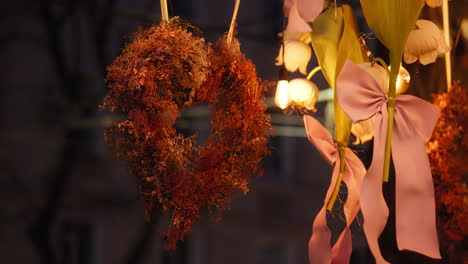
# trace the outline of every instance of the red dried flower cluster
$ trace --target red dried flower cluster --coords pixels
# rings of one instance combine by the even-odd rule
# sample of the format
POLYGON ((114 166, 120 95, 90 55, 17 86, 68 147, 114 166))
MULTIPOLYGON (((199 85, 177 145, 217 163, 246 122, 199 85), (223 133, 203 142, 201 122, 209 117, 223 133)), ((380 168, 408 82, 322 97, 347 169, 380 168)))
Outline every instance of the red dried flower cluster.
POLYGON ((105 139, 113 148, 117 156, 128 161, 132 174, 139 179, 142 197, 145 201, 147 218, 156 206, 171 214, 171 224, 166 232, 167 240, 166 247, 172 248, 190 231, 193 221, 200 218, 202 208, 208 208, 217 214, 229 208, 231 195, 239 191, 247 193, 250 174, 261 173, 259 162, 269 152, 266 146, 271 130, 269 118, 265 113, 266 107, 263 103, 263 93, 266 87, 257 77, 255 67, 241 52, 237 40, 229 46, 223 37, 213 48, 204 43, 203 39, 196 37, 175 20, 144 30, 140 30, 108 69, 107 79, 109 90, 104 101, 104 107, 125 115, 125 120, 116 123, 105 131, 105 139), (177 116, 186 108, 202 102, 213 108, 212 131, 205 146, 196 146, 196 136, 186 137, 178 133, 174 127, 177 116))
POLYGON ((468 190, 466 181, 468 174, 468 134, 466 133, 468 122, 468 90, 455 83, 450 91, 439 95, 435 95, 434 99, 434 103, 441 110, 441 114, 431 139, 427 146, 432 172, 434 177, 438 222, 437 222, 442 245, 447 250, 450 257, 454 257, 455 253, 455 245, 465 239, 468 234, 468 190))

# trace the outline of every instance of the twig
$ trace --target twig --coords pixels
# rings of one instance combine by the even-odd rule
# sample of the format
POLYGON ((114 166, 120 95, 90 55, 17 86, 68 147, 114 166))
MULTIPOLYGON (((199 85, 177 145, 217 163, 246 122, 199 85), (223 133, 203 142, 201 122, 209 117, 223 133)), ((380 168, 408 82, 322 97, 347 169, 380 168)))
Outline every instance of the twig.
MULTIPOLYGON (((447 44, 450 47, 452 47, 451 42, 450 35, 449 14, 448 0, 443 0, 442 9, 443 21, 444 39, 447 44)), ((450 91, 452 84, 452 73, 451 56, 450 50, 445 53, 445 65, 446 71, 447 87, 447 91, 450 91)))
POLYGON ((232 41, 235 25, 235 23, 237 16, 240 3, 240 0, 235 0, 235 4, 233 13, 229 30, 227 38, 227 42, 229 45, 232 41))
POLYGON ((162 21, 168 21, 169 19, 167 4, 167 0, 160 0, 161 7, 161 11, 162 21))

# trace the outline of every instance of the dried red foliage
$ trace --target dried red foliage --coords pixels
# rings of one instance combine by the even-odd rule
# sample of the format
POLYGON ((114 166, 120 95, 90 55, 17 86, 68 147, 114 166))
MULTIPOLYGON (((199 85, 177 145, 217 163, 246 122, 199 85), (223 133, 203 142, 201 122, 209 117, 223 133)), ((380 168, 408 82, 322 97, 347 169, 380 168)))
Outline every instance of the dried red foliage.
MULTIPOLYGON (((450 258, 456 257, 456 245, 465 239, 468 234, 468 190, 466 182, 468 174, 468 135, 466 131, 468 123, 468 90, 455 83, 449 92, 434 96, 434 103, 441 110, 441 114, 434 131, 432 138, 427 146, 432 172, 434 177, 437 213, 437 222, 441 243, 450 258)), ((461 263, 457 261, 453 263, 461 263)))
POLYGON ((258 162, 269 152, 266 146, 271 130, 268 117, 265 113, 266 107, 263 103, 264 84, 257 78, 255 67, 240 51, 238 42, 227 45, 224 37, 212 48, 204 43, 203 39, 196 37, 175 20, 144 30, 140 30, 108 69, 107 79, 109 90, 104 101, 104 107, 125 115, 126 119, 116 123, 105 131, 105 138, 118 156, 128 161, 131 173, 139 179, 142 197, 145 201, 147 218, 156 206, 171 214, 171 223, 166 231, 167 239, 166 247, 171 248, 189 232, 193 222, 201 217, 201 209, 208 208, 217 215, 228 208, 231 196, 239 191, 246 194, 251 173, 262 173, 258 162), (196 146, 196 136, 186 137, 178 133, 174 127, 177 116, 186 108, 201 102, 207 103, 214 111, 211 121, 212 131, 205 146, 196 146))

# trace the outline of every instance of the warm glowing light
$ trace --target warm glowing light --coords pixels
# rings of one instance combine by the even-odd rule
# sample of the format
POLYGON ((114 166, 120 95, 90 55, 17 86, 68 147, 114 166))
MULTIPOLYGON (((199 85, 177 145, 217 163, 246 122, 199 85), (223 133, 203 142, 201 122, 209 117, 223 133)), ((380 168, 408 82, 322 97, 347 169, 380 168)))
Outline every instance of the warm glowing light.
MULTIPOLYGON (((408 71, 402 66, 400 64, 400 67, 396 82, 396 95, 399 95, 404 93, 409 89, 410 79, 410 75, 408 71)), ((391 68, 389 65, 389 70, 391 70, 391 68)))
POLYGON ((351 143, 354 145, 357 145, 365 143, 369 141, 373 138, 374 132, 374 130, 375 116, 373 117, 368 119, 357 123, 353 123, 351 128, 351 132, 356 138, 355 142, 351 143))
POLYGON ((316 85, 312 82, 306 79, 302 78, 298 78, 290 81, 289 84, 289 96, 296 104, 302 105, 311 110, 314 109, 318 98, 318 89, 316 85))
POLYGON ((410 82, 410 75, 409 73, 404 67, 400 66, 399 72, 396 83, 396 95, 402 94, 408 90, 410 82))
POLYGON ((283 109, 287 108, 290 103, 290 99, 288 95, 288 80, 279 80, 277 86, 277 88, 275 96, 275 102, 278 107, 282 109, 283 109))

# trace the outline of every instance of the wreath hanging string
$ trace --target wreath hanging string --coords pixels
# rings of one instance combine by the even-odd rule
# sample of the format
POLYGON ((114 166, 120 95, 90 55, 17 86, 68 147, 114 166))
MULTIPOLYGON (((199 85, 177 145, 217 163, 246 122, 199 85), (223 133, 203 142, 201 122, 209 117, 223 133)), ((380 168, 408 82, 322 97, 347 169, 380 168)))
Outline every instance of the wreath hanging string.
POLYGON ((235 39, 228 41, 224 36, 213 46, 205 44, 204 40, 188 31, 189 25, 181 23, 176 17, 168 21, 137 32, 132 42, 128 44, 108 69, 107 81, 109 89, 104 101, 104 107, 125 117, 105 130, 105 139, 119 157, 128 161, 132 176, 138 177, 141 195, 145 202, 146 218, 156 206, 171 214, 171 222, 165 233, 167 239, 166 248, 173 248, 189 232, 194 221, 200 218, 202 208, 208 208, 217 215, 228 209, 231 196, 238 192, 247 193, 250 174, 261 174, 260 160, 269 152, 266 146, 271 130, 269 116, 265 115, 266 107, 263 102, 266 84, 257 77, 254 64, 241 53, 239 42, 235 39), (214 112, 211 119, 212 131, 205 146, 197 146, 196 135, 184 136, 178 133, 174 126, 176 119, 184 109, 202 103, 208 104, 214 112))

